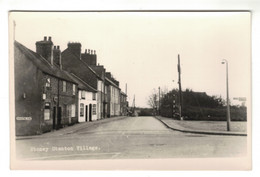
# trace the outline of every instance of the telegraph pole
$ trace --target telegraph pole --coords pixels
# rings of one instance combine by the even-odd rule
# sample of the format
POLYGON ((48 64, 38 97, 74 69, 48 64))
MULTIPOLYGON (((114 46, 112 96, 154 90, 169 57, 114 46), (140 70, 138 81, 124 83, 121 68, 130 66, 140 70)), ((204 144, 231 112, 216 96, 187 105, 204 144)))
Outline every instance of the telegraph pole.
POLYGON ((179 91, 179 106, 180 120, 182 119, 182 105, 183 107, 182 102, 182 96, 181 81, 181 73, 180 60, 180 56, 178 53, 178 67, 177 65, 178 69, 178 77, 179 91))

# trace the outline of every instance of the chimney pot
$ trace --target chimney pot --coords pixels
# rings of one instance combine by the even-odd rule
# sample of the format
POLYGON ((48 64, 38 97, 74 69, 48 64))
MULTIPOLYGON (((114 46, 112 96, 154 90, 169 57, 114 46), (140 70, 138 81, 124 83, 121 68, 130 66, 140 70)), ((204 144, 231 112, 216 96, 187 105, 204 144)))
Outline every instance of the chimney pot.
POLYGON ((85 49, 85 55, 87 53, 87 49, 85 49))
POLYGON ((60 48, 59 44, 57 47, 58 51, 60 48))
POLYGON ((54 49, 56 49, 56 46, 54 46, 54 49))
POLYGON ((51 41, 51 37, 49 35, 48 41, 51 41))
POLYGON ((88 54, 90 54, 90 49, 88 49, 88 54))
POLYGON ((93 54, 93 50, 91 50, 91 54, 93 54))
POLYGON ((44 36, 44 41, 48 40, 47 39, 47 36, 44 36))
POLYGON ((96 55, 96 50, 94 50, 94 55, 96 55))

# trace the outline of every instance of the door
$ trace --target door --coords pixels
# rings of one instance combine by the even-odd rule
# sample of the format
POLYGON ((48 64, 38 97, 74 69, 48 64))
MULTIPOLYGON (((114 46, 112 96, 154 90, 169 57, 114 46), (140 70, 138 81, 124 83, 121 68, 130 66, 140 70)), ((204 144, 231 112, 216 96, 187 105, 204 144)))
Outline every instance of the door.
POLYGON ((88 106, 86 104, 85 109, 85 121, 87 122, 88 121, 87 116, 88 118, 88 106))
POLYGON ((52 115, 53 119, 53 129, 55 129, 56 121, 56 107, 53 107, 53 117, 52 115))
POLYGON ((90 104, 89 107, 89 121, 92 121, 92 104, 90 104))
POLYGON ((58 130, 61 126, 61 122, 62 108, 60 107, 58 107, 57 121, 57 128, 58 130))

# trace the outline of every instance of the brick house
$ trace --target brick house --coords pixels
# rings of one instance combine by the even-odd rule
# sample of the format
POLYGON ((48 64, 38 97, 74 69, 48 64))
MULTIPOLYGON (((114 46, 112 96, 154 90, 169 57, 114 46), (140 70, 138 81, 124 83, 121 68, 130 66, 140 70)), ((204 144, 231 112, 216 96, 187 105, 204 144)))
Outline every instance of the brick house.
POLYGON ((87 54, 87 50, 85 53, 81 53, 81 44, 79 43, 68 43, 68 47, 61 54, 62 59, 63 63, 63 68, 69 72, 73 73, 82 80, 86 83, 87 83, 92 87, 97 90, 97 119, 105 118, 106 113, 105 115, 106 109, 105 111, 104 92, 104 76, 105 70, 103 66, 97 66, 96 63, 96 56, 95 51, 93 54, 93 50, 87 54))
POLYGON ((105 77, 106 83, 105 81, 106 86, 106 90, 108 99, 107 98, 108 106, 108 113, 109 117, 120 116, 120 95, 121 89, 119 87, 119 82, 115 80, 112 76, 110 72, 107 72, 106 75, 106 79, 105 77))
POLYGON ((77 109, 78 105, 77 96, 78 88, 77 83, 70 78, 67 73, 62 70, 61 59, 54 49, 50 36, 48 40, 44 36, 44 40, 36 42, 36 53, 16 41, 14 43, 14 67, 15 71, 14 75, 15 79, 15 121, 16 135, 32 135, 39 134, 73 124, 78 122, 77 109), (53 61, 58 60, 59 66, 53 61), (55 59, 53 54, 57 54, 55 59))
POLYGON ((120 111, 122 116, 127 116, 128 112, 128 108, 127 95, 123 92, 121 90, 120 95, 120 111))

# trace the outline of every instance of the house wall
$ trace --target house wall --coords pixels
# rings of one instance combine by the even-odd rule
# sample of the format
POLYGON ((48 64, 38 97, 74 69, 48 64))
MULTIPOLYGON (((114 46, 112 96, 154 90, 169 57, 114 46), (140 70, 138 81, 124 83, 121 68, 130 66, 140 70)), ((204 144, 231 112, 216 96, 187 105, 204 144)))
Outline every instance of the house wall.
POLYGON ((120 114, 124 116, 128 115, 127 114, 127 109, 128 105, 127 100, 127 96, 123 94, 121 94, 120 103, 121 101, 120 105, 121 113, 120 114))
POLYGON ((119 116, 120 114, 120 90, 118 88, 111 85, 110 85, 108 90, 109 92, 109 96, 110 94, 109 99, 110 97, 109 104, 110 112, 110 116, 119 116))
MULTIPOLYGON (((93 100, 93 94, 94 93, 85 91, 85 99, 82 98, 82 90, 79 90, 78 95, 79 104, 78 111, 79 122, 83 122, 90 121, 89 113, 90 111, 90 103, 92 106, 92 113, 91 111, 92 117, 92 121, 98 120, 97 119, 97 100, 93 100), (83 104, 83 112, 82 112, 83 114, 80 113, 80 108, 81 110, 80 105, 83 104), (88 112, 87 110, 88 115, 86 117, 86 104, 88 107, 88 112)), ((97 99, 97 96, 96 97, 97 99)))
POLYGON ((27 135, 40 134, 41 132, 40 126, 41 120, 40 121, 41 109, 41 89, 38 84, 39 76, 40 71, 35 67, 31 61, 26 59, 26 56, 22 53, 15 46, 14 55, 14 66, 15 74, 14 72, 15 82, 15 123, 16 135, 27 135))
POLYGON ((50 97, 46 97, 50 99, 53 106, 52 109, 54 109, 54 107, 61 107, 61 120, 60 124, 58 123, 57 116, 56 117, 55 125, 56 123, 58 127, 63 127, 69 125, 74 124, 78 122, 78 113, 77 111, 78 109, 77 86, 75 86, 75 91, 73 94, 73 83, 65 81, 66 83, 66 90, 64 93, 63 88, 63 84, 64 80, 59 79, 55 78, 51 78, 51 87, 52 89, 50 93, 50 97), (55 101, 55 97, 57 98, 55 101))

